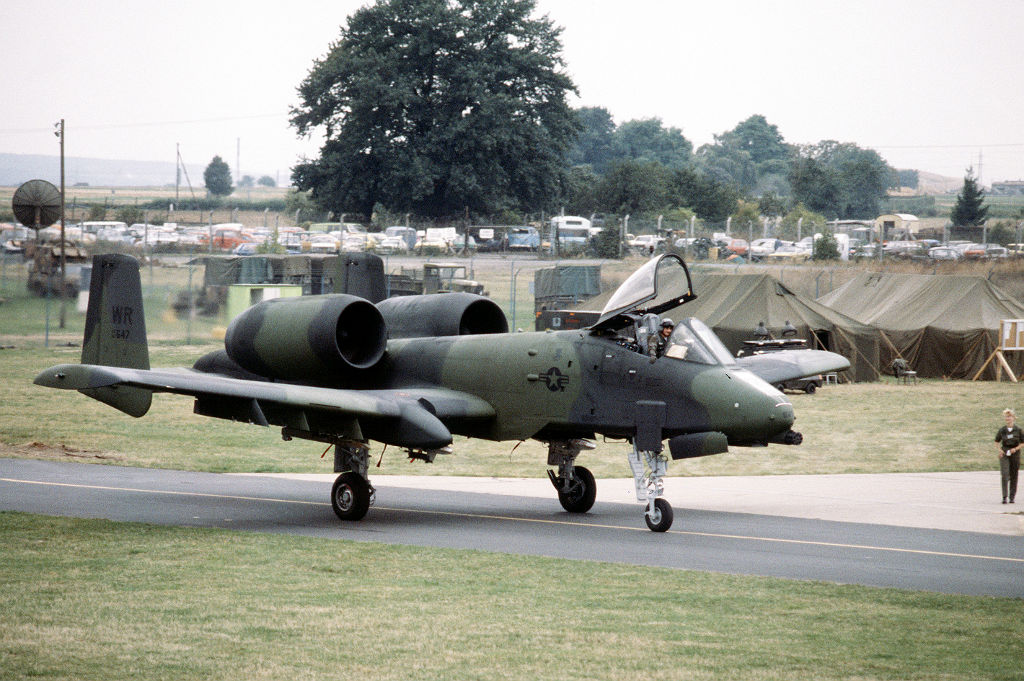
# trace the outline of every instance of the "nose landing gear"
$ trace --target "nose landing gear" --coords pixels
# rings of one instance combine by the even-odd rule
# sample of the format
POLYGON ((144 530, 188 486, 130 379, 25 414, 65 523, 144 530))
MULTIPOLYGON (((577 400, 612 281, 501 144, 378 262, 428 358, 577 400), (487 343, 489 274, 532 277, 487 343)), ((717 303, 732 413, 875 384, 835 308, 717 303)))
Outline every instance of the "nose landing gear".
POLYGON ((673 509, 668 501, 663 497, 664 489, 663 477, 667 474, 668 458, 659 452, 639 451, 634 441, 632 452, 628 456, 629 464, 634 476, 637 501, 648 501, 645 513, 645 521, 649 529, 655 532, 665 532, 671 527, 674 517, 673 509))

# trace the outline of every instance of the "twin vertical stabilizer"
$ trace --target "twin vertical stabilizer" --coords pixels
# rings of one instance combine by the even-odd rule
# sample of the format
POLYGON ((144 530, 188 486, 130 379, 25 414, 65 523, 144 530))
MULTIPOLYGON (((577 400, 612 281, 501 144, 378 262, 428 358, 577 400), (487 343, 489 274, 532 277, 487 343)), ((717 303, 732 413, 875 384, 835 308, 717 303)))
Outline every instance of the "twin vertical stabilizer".
MULTIPOLYGON (((119 254, 107 254, 94 256, 81 360, 83 364, 144 369, 150 369, 142 296, 139 262, 132 257, 119 254)), ((111 387, 81 388, 81 392, 133 416, 142 416, 149 410, 153 391, 141 388, 120 385, 111 387)))

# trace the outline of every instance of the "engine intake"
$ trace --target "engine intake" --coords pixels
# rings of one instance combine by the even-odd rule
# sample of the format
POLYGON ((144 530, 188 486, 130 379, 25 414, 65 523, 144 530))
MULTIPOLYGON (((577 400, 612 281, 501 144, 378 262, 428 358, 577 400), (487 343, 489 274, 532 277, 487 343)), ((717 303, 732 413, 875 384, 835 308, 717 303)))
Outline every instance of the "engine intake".
POLYGON ((259 303, 237 316, 229 325, 225 338, 225 348, 228 356, 242 368, 262 376, 287 379, 323 379, 331 373, 372 368, 381 359, 386 349, 387 329, 380 311, 366 299, 344 294, 325 295, 275 299, 259 303))
POLYGON ((390 338, 409 338, 498 333, 508 333, 508 323, 500 307, 489 298, 465 292, 393 297, 379 302, 377 306, 386 322, 390 338))

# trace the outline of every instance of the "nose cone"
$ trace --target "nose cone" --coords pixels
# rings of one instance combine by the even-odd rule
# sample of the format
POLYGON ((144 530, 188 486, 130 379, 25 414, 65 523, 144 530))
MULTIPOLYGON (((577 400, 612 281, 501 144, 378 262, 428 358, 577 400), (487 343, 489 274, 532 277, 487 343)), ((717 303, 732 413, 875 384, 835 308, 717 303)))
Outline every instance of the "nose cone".
POLYGON ((773 405, 771 414, 769 417, 769 421, 779 424, 781 429, 789 429, 795 421, 795 416, 792 404, 787 400, 783 394, 776 390, 779 400, 773 405))
POLYGON ((710 372, 699 393, 707 398, 708 415, 713 429, 726 434, 730 444, 736 445, 768 443, 774 436, 789 431, 795 420, 793 406, 783 394, 769 384, 745 369, 730 368, 721 372, 710 372))

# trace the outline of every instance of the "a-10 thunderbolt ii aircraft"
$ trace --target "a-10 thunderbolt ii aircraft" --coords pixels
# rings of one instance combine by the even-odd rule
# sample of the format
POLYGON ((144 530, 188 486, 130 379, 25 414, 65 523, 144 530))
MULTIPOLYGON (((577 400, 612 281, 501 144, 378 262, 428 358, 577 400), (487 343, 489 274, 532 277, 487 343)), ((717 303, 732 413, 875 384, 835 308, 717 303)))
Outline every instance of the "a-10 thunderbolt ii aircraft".
MULTIPOLYGON (((76 390, 138 418, 148 412, 154 391, 195 396, 195 414, 281 427, 284 439, 301 438, 334 445, 336 479, 330 496, 335 513, 344 520, 360 520, 376 495, 367 477, 370 439, 405 449, 411 457, 429 461, 452 446, 453 434, 499 441, 538 440, 548 444, 548 472, 564 509, 585 514, 595 502, 596 486, 592 472, 574 464, 581 451, 593 448, 596 435, 631 441, 630 463, 649 529, 665 532, 672 524, 673 510, 662 495, 668 460, 722 453, 731 445, 799 444, 802 436, 792 430, 794 408, 784 395, 735 361, 710 328, 694 318, 680 321, 657 359, 647 354, 646 336, 657 331, 657 316, 694 298, 688 269, 682 259, 669 253, 647 262, 620 286, 593 327, 584 330, 509 333, 504 313, 489 298, 459 293, 393 298, 377 303, 342 293, 259 302, 235 318, 226 330, 225 349, 201 357, 191 369, 150 369, 137 260, 119 254, 95 257, 81 363, 55 366, 40 373, 34 382, 47 387, 76 390)), ((785 371, 805 374, 848 367, 847 359, 829 352, 800 351, 815 359, 785 371)))

